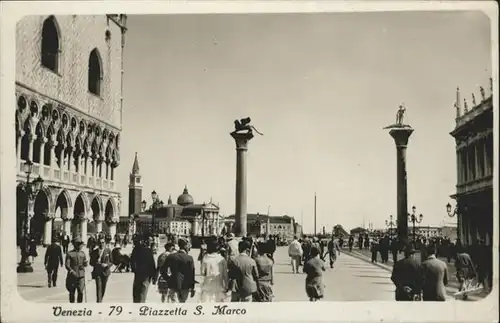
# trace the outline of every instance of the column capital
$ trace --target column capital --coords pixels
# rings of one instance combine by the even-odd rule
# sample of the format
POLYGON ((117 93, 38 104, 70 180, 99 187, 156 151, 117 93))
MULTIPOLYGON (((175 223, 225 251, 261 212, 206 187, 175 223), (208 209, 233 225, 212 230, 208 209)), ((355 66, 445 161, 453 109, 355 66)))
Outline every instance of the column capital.
POLYGON ((25 135, 25 131, 23 130, 18 130, 17 133, 18 138, 19 137, 23 137, 25 135))
POLYGON ((115 216, 115 217, 110 218, 108 221, 109 224, 117 224, 119 221, 119 217, 115 216))
POLYGON ((28 133, 28 138, 30 142, 31 142, 35 141, 38 137, 36 134, 32 133, 30 133, 29 135, 28 133))
POLYGON ((233 138, 235 141, 237 150, 247 150, 248 148, 248 141, 249 141, 254 137, 252 133, 248 132, 244 133, 245 132, 236 132, 231 132, 230 134, 233 138))
POLYGON ((404 148, 407 146, 410 135, 413 133, 414 129, 410 127, 407 127, 403 128, 393 128, 389 133, 393 138, 397 147, 400 148, 404 148))
POLYGON ((55 212, 47 212, 49 213, 45 214, 45 219, 46 221, 50 221, 54 219, 55 217, 55 212))

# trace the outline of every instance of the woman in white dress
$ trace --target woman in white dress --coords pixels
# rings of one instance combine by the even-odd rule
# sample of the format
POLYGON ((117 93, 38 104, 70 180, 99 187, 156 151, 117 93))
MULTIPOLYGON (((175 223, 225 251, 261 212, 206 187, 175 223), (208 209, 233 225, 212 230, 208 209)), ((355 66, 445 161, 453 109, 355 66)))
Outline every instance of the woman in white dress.
POLYGON ((201 263, 201 273, 204 279, 201 285, 201 302, 223 302, 226 298, 228 287, 228 275, 227 262, 224 257, 217 252, 217 246, 216 241, 210 241, 207 245, 207 252, 204 256, 201 263))

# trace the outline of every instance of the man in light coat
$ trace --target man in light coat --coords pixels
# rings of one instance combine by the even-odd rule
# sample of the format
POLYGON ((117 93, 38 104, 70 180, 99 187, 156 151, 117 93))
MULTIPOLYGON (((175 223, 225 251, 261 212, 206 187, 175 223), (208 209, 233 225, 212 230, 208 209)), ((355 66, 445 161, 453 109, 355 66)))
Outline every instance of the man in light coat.
POLYGON ((299 272, 299 268, 301 261, 301 260, 303 253, 302 247, 300 242, 298 241, 297 236, 294 236, 293 240, 290 244, 288 250, 288 254, 291 259, 292 270, 294 274, 299 272))
POLYGON ((446 301, 446 286, 448 283, 448 272, 446 263, 436 258, 434 245, 427 245, 426 250, 428 257, 422 264, 422 295, 423 301, 446 301))

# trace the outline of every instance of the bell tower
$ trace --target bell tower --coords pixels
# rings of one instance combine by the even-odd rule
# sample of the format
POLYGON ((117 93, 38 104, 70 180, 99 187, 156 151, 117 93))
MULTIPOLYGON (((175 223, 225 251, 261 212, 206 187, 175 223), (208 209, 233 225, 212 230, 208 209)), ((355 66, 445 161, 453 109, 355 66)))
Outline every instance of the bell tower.
POLYGON ((141 211, 142 191, 142 185, 140 172, 137 154, 136 151, 132 171, 130 174, 129 181, 129 215, 135 214, 139 214, 142 210, 141 211))

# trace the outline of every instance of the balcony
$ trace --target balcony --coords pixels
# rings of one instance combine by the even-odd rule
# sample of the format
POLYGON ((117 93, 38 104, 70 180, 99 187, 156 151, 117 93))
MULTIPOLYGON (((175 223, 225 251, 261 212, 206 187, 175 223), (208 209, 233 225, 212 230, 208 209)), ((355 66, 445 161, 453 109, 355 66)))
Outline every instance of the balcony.
MULTIPOLYGON (((68 170, 62 170, 58 168, 51 168, 50 166, 42 165, 38 163, 33 163, 33 170, 31 176, 33 178, 40 176, 50 185, 64 185, 64 184, 84 187, 111 191, 115 190, 115 184, 113 180, 99 178, 78 173, 72 173, 68 170)), ((18 178, 26 178, 26 173, 23 172, 25 160, 21 160, 19 166, 17 174, 18 178)))

